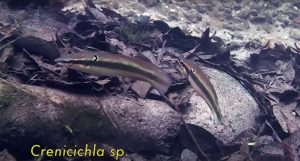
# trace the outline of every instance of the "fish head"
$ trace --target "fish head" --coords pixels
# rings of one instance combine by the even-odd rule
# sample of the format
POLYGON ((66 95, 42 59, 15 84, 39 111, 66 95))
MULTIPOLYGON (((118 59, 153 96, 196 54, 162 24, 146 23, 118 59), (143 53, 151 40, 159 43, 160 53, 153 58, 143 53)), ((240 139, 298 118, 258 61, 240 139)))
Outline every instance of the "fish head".
POLYGON ((179 59, 180 68, 179 68, 181 72, 187 75, 191 72, 195 72, 194 71, 193 67, 189 61, 190 60, 184 59, 179 59))
POLYGON ((55 60, 56 63, 63 65, 71 69, 79 70, 83 70, 91 68, 88 66, 94 62, 98 61, 99 57, 97 54, 78 53, 73 53, 75 54, 66 54, 55 60))
POLYGON ((63 55, 55 60, 55 62, 63 64, 72 63, 81 63, 86 61, 90 62, 99 60, 98 59, 98 55, 96 54, 79 53, 75 53, 73 54, 67 54, 63 55))

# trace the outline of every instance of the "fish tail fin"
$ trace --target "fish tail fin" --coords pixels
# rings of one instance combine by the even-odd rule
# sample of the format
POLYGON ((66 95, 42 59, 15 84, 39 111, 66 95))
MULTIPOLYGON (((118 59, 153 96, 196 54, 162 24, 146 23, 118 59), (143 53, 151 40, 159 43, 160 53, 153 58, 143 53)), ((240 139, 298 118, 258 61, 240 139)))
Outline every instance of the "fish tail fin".
POLYGON ((217 113, 213 115, 213 120, 214 124, 220 124, 224 123, 224 118, 222 114, 221 113, 217 113))

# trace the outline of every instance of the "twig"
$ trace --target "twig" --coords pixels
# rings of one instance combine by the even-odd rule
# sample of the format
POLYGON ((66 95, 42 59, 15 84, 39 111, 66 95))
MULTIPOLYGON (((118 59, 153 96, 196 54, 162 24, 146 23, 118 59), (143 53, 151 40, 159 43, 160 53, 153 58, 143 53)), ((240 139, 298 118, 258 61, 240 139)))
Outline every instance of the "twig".
POLYGON ((201 44, 200 44, 196 46, 192 49, 184 53, 182 53, 183 57, 186 58, 187 58, 194 54, 198 48, 199 48, 201 44))
POLYGON ((1 50, 6 47, 13 43, 18 39, 20 38, 17 38, 13 40, 1 46, 0 45, 0 50, 1 50))
POLYGON ((29 59, 31 59, 31 61, 35 63, 35 64, 40 70, 44 72, 45 71, 47 71, 57 76, 62 77, 62 75, 56 72, 48 67, 47 64, 41 63, 40 60, 38 60, 32 56, 32 54, 25 49, 23 47, 23 50, 26 54, 29 59))
MULTIPOLYGON (((181 119, 189 135, 196 146, 196 147, 198 151, 198 157, 205 160, 206 161, 210 161, 210 159, 208 157, 201 148, 197 141, 195 136, 192 131, 188 126, 184 120, 182 115, 181 114, 181 119)), ((180 113, 180 111, 177 105, 175 105, 163 94, 161 94, 162 98, 166 101, 166 103, 170 106, 175 110, 180 113)))
POLYGON ((103 108, 102 104, 96 96, 95 92, 93 95, 93 97, 94 99, 100 107, 101 109, 108 118, 114 127, 115 128, 117 128, 118 127, 115 122, 112 118, 110 114, 108 114, 104 107, 103 108))
POLYGON ((266 121, 265 124, 271 128, 273 137, 279 142, 282 142, 282 140, 279 136, 275 130, 269 122, 270 121, 266 121))

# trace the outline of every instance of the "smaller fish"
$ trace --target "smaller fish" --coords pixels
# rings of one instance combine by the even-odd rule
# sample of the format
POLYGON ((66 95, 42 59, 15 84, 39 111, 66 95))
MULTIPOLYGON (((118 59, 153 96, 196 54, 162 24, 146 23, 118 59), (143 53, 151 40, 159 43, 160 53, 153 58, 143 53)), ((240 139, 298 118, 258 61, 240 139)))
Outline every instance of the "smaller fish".
POLYGON ((219 108, 218 100, 217 95, 213 86, 204 72, 195 64, 191 61, 187 59, 181 58, 179 61, 182 66, 183 66, 184 70, 188 75, 188 79, 191 85, 196 91, 205 101, 209 106, 213 114, 213 120, 215 124, 223 123, 224 119, 219 108))

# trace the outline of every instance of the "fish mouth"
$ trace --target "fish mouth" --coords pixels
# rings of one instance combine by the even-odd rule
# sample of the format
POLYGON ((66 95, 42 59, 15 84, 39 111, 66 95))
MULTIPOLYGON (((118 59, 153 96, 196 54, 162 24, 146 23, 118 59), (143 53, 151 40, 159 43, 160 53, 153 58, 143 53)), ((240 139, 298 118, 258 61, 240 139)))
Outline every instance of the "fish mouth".
POLYGON ((55 59, 56 64, 60 66, 67 66, 68 67, 73 65, 75 63, 72 63, 60 57, 60 58, 55 59))
POLYGON ((66 61, 60 61, 62 60, 57 61, 57 58, 55 61, 58 66, 72 67, 74 64, 66 61))
POLYGON ((57 65, 62 66, 69 66, 73 63, 61 62, 56 62, 57 65))
POLYGON ((187 75, 188 73, 187 69, 186 71, 186 67, 185 64, 181 61, 183 60, 178 60, 179 67, 178 68, 180 72, 181 73, 187 75))
POLYGON ((63 64, 67 63, 67 61, 60 57, 60 58, 55 59, 55 62, 58 63, 65 63, 63 64))
POLYGON ((180 73, 184 74, 185 75, 189 74, 188 73, 188 72, 183 65, 180 65, 178 69, 179 69, 180 73))

